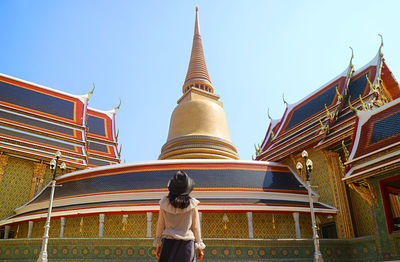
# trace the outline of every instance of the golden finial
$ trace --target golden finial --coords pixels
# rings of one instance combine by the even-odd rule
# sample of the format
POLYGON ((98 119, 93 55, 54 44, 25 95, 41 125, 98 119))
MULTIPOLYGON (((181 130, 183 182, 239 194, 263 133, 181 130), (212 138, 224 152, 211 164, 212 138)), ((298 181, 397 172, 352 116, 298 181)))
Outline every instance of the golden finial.
POLYGON ((268 117, 270 120, 271 121, 272 121, 272 117, 271 119, 269 108, 268 109, 267 111, 268 117))
POLYGON ((122 144, 120 144, 120 147, 118 153, 118 158, 120 159, 122 148, 122 144))
POLYGON ((337 85, 336 87, 336 92, 338 99, 339 104, 342 100, 343 98, 343 96, 339 93, 337 85))
POLYGON ((321 120, 322 119, 319 119, 320 126, 322 133, 323 131, 324 133, 327 128, 325 125, 324 126, 321 120))
POLYGON ((287 101, 285 99, 284 94, 283 92, 282 97, 283 101, 287 108, 288 104, 287 101))
POLYGON ((89 97, 89 96, 93 94, 95 89, 95 84, 93 81, 93 86, 92 90, 88 93, 88 99, 89 97))
POLYGON ((353 107, 351 101, 351 97, 350 95, 348 101, 349 109, 355 113, 357 113, 357 108, 353 107))
POLYGON ((351 47, 349 47, 351 50, 352 55, 351 56, 350 63, 350 67, 353 68, 354 67, 352 63, 354 56, 353 48, 351 47))
POLYGON ((378 93, 379 95, 379 91, 378 87, 371 83, 368 77, 368 75, 366 75, 367 80, 370 88, 370 91, 373 93, 378 93))
POLYGON ((333 116, 329 111, 325 103, 326 114, 327 118, 331 120, 333 120, 333 116))
POLYGON ((199 9, 197 5, 195 8, 197 13, 199 9))
POLYGON ((114 112, 115 114, 116 110, 120 109, 121 104, 122 102, 120 97, 119 99, 120 101, 118 106, 114 108, 114 112))
POLYGON ((255 157, 254 156, 253 154, 252 156, 252 160, 255 160, 255 158, 256 157, 261 154, 262 149, 261 148, 260 144, 254 144, 255 153, 255 157))
POLYGON ((383 42, 383 38, 381 34, 377 34, 379 35, 381 39, 381 43, 379 49, 379 54, 382 58, 382 55, 383 57, 382 48, 384 44, 383 42))
POLYGON ((363 111, 364 111, 368 110, 368 106, 362 99, 361 95, 359 95, 360 103, 361 101, 363 111))

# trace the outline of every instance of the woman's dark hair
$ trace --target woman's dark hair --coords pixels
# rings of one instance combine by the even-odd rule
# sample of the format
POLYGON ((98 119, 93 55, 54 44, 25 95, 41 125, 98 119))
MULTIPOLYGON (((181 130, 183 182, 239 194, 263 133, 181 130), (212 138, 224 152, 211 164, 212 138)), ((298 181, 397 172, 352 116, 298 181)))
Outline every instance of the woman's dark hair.
POLYGON ((168 188, 170 192, 168 196, 170 204, 176 208, 180 208, 183 209, 189 206, 191 197, 189 195, 190 193, 193 189, 194 185, 194 181, 183 171, 177 171, 175 175, 171 178, 168 184, 168 188))
POLYGON ((176 208, 180 208, 183 209, 189 206, 191 197, 188 195, 175 195, 170 192, 168 196, 170 204, 176 208))

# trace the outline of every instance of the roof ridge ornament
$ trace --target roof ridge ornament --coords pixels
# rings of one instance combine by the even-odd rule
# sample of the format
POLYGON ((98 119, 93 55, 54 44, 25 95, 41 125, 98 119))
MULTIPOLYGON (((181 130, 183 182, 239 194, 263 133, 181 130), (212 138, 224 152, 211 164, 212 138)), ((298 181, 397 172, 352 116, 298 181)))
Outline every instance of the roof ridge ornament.
POLYGON ((379 35, 381 39, 381 43, 379 49, 379 54, 382 58, 383 54, 382 52, 382 48, 384 45, 383 40, 383 36, 382 35, 378 33, 378 35, 379 35))
POLYGON ((270 121, 272 121, 272 117, 270 115, 270 111, 268 107, 267 112, 267 114, 270 121))
POLYGON ((352 47, 350 46, 349 48, 351 49, 351 53, 352 53, 349 65, 351 68, 352 70, 354 67, 354 66, 352 62, 354 58, 354 52, 352 47))
POLYGON ((121 98, 119 98, 120 102, 119 102, 118 106, 113 109, 114 115, 116 112, 116 111, 120 109, 121 103, 122 103, 121 98))
POLYGON ((283 101, 286 106, 287 108, 288 106, 288 104, 286 100, 285 101, 284 93, 282 93, 282 97, 283 101))
POLYGON ((351 100, 351 96, 349 96, 348 101, 348 105, 350 110, 357 114, 357 108, 352 105, 351 100))
POLYGON ((93 84, 93 88, 92 89, 87 95, 87 99, 89 100, 90 94, 91 96, 94 92, 95 91, 95 87, 96 87, 94 82, 91 84, 93 84))

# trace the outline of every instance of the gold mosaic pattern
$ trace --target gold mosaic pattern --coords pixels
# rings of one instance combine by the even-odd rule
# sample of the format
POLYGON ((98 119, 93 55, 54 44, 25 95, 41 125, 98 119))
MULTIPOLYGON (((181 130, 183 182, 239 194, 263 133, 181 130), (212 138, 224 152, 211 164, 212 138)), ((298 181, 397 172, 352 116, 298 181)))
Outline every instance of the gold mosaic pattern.
POLYGON ((34 221, 33 226, 32 234, 32 238, 42 238, 43 234, 44 234, 44 230, 45 220, 42 220, 38 221, 34 221))
POLYGON ((311 185, 318 185, 318 188, 314 188, 312 189, 320 195, 319 201, 329 205, 336 206, 334 196, 332 192, 334 190, 331 181, 330 174, 327 163, 326 164, 325 158, 323 154, 319 152, 315 152, 314 150, 308 150, 309 158, 312 159, 314 168, 312 173, 310 176, 311 185))
POLYGON ((15 238, 26 238, 28 233, 28 228, 29 226, 27 222, 26 223, 22 223, 18 224, 18 231, 17 229, 18 233, 15 236, 15 238))
POLYGON ((374 235, 375 233, 375 225, 373 220, 373 216, 372 212, 371 207, 366 200, 363 199, 359 194, 352 190, 350 190, 350 192, 352 203, 353 212, 355 217, 356 225, 357 227, 358 237, 370 235, 374 235))
POLYGON ((13 215, 13 210, 27 202, 29 199, 30 188, 31 184, 31 180, 33 169, 33 165, 31 161, 20 159, 13 157, 9 157, 7 166, 6 166, 4 174, 0 183, 0 190, 1 194, 0 203, 0 219, 3 219, 12 215, 13 215))
POLYGON ((239 213, 226 213, 228 219, 225 224, 223 219, 225 213, 217 213, 203 212, 202 215, 202 237, 207 238, 248 238, 249 235, 248 230, 247 214, 243 212, 239 213))
MULTIPOLYGON (((152 218, 152 230, 151 235, 153 238, 154 236, 155 238, 157 225, 159 213, 157 212, 158 213, 153 213, 152 218)), ((146 223, 147 225, 147 221, 146 219, 146 223)))
POLYGON ((99 227, 99 218, 98 214, 93 216, 71 217, 66 217, 66 220, 64 232, 64 237, 98 237, 99 227), (83 223, 81 227, 81 220, 83 217, 83 223))
POLYGON ((54 238, 58 238, 60 233, 61 219, 59 218, 55 218, 50 220, 50 226, 49 237, 54 238))
MULTIPOLYGON (((329 176, 329 170, 323 154, 312 149, 307 149, 308 155, 309 153, 309 157, 313 162, 313 170, 310 176, 310 181, 311 185, 318 185, 318 188, 314 188, 312 189, 320 195, 319 201, 330 205, 335 206, 335 202, 334 197, 332 193, 332 189, 331 180, 329 176)), ((287 160, 282 163, 290 166, 293 171, 297 171, 296 167, 297 161, 301 162, 304 167, 304 160, 301 156, 301 152, 298 155, 294 156, 287 160)), ((301 179, 305 182, 305 172, 303 169, 302 174, 298 174, 301 179)))
MULTIPOLYGON (((296 238, 295 226, 293 216, 291 213, 253 213, 253 224, 254 238, 266 239, 275 238, 296 238)), ((301 231, 303 230, 301 227, 301 231)))
MULTIPOLYGON (((313 234, 312 230, 311 215, 308 213, 303 213, 299 214, 299 221, 301 234, 301 238, 312 238, 313 234)), ((322 219, 318 215, 318 217, 321 221, 321 225, 323 223, 322 219)), ((322 235, 320 234, 319 234, 320 236, 322 235)))
POLYGON ((126 223, 124 223, 125 220, 122 215, 105 215, 105 219, 103 236, 106 237, 118 238, 131 237, 146 237, 147 219, 146 213, 138 213, 136 214, 125 214, 129 216, 126 217, 126 223))
POLYGON ((47 165, 43 163, 43 161, 39 162, 37 162, 33 163, 33 170, 31 186, 30 199, 31 199, 41 190, 43 185, 44 179, 43 179, 46 172, 47 166, 47 165))

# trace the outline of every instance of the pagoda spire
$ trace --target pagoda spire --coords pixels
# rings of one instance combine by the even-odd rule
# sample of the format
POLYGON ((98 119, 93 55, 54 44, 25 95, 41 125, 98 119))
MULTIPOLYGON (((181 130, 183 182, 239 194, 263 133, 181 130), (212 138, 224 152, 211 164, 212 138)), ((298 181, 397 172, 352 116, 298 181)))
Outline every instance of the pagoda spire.
POLYGON ((193 42, 190 60, 185 80, 183 87, 183 94, 190 90, 191 87, 198 88, 204 90, 208 92, 213 93, 213 89, 208 72, 204 56, 203 48, 201 39, 199 22, 198 13, 198 8, 196 5, 196 12, 194 33, 193 42))

